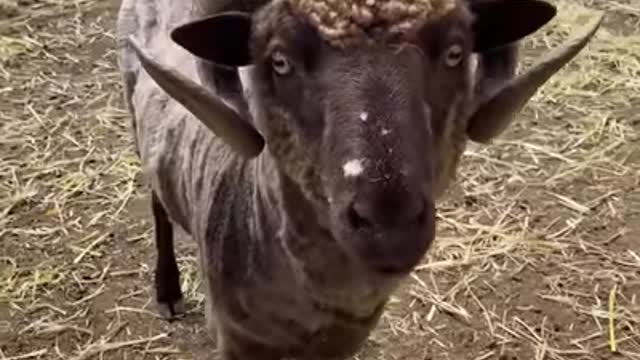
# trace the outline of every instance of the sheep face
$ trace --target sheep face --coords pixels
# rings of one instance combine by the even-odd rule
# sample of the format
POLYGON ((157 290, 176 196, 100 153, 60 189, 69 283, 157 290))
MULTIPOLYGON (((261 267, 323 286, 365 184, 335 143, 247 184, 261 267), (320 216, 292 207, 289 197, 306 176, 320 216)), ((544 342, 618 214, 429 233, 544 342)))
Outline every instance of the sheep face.
MULTIPOLYGON (((337 39, 327 27, 321 27, 292 1, 274 1, 251 16, 231 13, 215 16, 196 25, 178 30, 173 37, 194 54, 217 63, 234 66, 253 65, 251 84, 257 100, 256 125, 264 136, 267 146, 283 175, 297 191, 286 191, 292 195, 290 212, 297 212, 303 202, 349 256, 377 274, 404 275, 420 261, 434 238, 435 209, 434 202, 443 168, 452 155, 447 149, 454 142, 451 138, 464 133, 464 116, 470 105, 473 84, 470 58, 475 40, 472 25, 472 15, 465 6, 450 7, 438 16, 415 16, 416 21, 402 27, 388 25, 376 26, 374 20, 337 39), (198 40, 198 36, 221 34, 205 43, 198 40)), ((307 225, 300 222, 300 232, 307 225)))
POLYGON ((469 73, 469 57, 471 53, 470 18, 463 10, 429 23, 410 38, 389 38, 378 42, 363 38, 345 48, 329 42, 315 26, 284 4, 278 9, 266 9, 256 15, 250 49, 255 67, 253 82, 263 116, 256 119, 265 136, 267 146, 284 173, 300 190, 301 199, 295 202, 307 201, 332 236, 351 257, 379 274, 404 274, 420 261, 433 239, 435 217, 434 198, 439 159, 445 157, 439 143, 457 119, 455 115, 468 106, 471 83, 469 73))
MULTIPOLYGON (((300 0, 274 0, 252 15, 234 12, 219 14, 183 25, 171 33, 175 41, 199 58, 227 67, 254 66, 250 82, 255 94, 254 124, 236 115, 200 86, 165 69, 137 50, 145 67, 161 86, 237 150, 252 157, 262 150, 263 141, 280 172, 286 209, 290 214, 305 213, 316 218, 322 231, 331 235, 348 256, 373 273, 385 275, 405 274, 415 266, 427 250, 434 236, 434 201, 450 177, 467 136, 480 141, 496 136, 541 85, 587 43, 599 25, 600 19, 589 25, 584 35, 554 53, 517 79, 479 103, 473 98, 474 90, 472 55, 513 43, 543 26, 555 15, 555 7, 538 0, 479 0, 475 1, 433 0, 432 6, 421 13, 410 0, 409 12, 396 12, 397 0, 354 0, 352 10, 364 5, 370 15, 348 25, 344 23, 359 17, 331 12, 324 17, 304 8, 311 2, 300 0), (409 15, 394 19, 395 13, 409 15)), ((299 229, 302 233, 308 225, 300 220, 299 229)))

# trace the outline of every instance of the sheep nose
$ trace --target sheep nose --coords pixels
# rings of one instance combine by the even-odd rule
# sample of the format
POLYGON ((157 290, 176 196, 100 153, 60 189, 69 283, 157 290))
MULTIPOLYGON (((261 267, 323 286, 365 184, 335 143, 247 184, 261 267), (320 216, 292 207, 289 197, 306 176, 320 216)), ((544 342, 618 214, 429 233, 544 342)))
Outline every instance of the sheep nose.
POLYGON ((349 242, 355 253, 364 264, 376 273, 386 275, 405 274, 420 262, 435 237, 435 205, 433 201, 415 187, 413 191, 404 187, 386 187, 378 185, 360 187, 352 203, 346 210, 346 216, 349 242))
POLYGON ((349 210, 349 219, 351 226, 355 229, 370 228, 370 230, 383 231, 387 229, 419 224, 424 221, 426 205, 424 196, 420 193, 401 190, 378 188, 374 186, 370 186, 357 194, 349 210))

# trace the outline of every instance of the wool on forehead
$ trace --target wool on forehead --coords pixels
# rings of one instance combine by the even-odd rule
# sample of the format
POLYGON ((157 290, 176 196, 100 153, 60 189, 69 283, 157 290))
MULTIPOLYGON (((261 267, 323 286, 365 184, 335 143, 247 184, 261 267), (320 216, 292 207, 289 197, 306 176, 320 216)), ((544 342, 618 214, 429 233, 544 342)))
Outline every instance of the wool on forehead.
POLYGON ((430 19, 442 16, 455 8, 457 0, 287 0, 292 7, 308 17, 325 39, 334 45, 343 47, 351 44, 360 42, 367 38, 371 39, 373 34, 379 34, 385 36, 402 35, 416 29, 430 19))

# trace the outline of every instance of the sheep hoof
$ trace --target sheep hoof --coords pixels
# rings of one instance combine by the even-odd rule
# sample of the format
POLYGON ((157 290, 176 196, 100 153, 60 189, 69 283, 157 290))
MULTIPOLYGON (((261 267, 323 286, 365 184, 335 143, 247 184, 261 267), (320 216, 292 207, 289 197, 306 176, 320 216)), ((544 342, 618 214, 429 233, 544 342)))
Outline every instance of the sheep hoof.
POLYGON ((184 316, 186 312, 185 304, 183 299, 179 299, 174 302, 163 302, 159 301, 157 304, 159 313, 164 319, 168 321, 172 321, 176 319, 184 316))

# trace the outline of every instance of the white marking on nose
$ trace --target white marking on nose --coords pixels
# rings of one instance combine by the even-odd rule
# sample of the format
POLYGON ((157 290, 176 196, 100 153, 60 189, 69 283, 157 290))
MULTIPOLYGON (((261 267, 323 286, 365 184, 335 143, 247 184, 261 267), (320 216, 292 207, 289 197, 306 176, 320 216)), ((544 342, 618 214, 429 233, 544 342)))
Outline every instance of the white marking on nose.
POLYGON ((347 161, 343 166, 344 177, 354 177, 358 176, 363 173, 364 168, 362 160, 358 159, 354 159, 347 161))
POLYGON ((361 121, 366 122, 368 118, 368 113, 366 112, 362 112, 359 117, 361 121))

